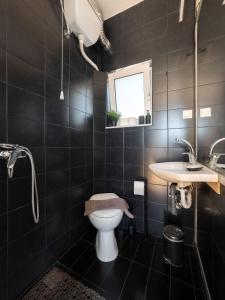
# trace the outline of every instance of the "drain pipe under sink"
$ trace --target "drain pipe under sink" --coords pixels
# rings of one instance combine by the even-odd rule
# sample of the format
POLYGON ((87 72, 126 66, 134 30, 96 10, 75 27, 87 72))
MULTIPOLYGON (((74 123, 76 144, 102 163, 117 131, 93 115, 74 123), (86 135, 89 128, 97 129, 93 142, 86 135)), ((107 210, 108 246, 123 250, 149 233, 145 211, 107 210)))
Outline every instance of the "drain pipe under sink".
POLYGON ((78 36, 80 51, 83 57, 95 70, 99 71, 99 69, 97 65, 87 56, 84 50, 84 36, 81 34, 78 35, 78 36))
POLYGON ((180 193, 181 200, 180 201, 183 208, 188 209, 191 207, 192 203, 191 187, 189 190, 186 195, 186 188, 182 187, 178 187, 178 186, 176 187, 177 189, 180 193))

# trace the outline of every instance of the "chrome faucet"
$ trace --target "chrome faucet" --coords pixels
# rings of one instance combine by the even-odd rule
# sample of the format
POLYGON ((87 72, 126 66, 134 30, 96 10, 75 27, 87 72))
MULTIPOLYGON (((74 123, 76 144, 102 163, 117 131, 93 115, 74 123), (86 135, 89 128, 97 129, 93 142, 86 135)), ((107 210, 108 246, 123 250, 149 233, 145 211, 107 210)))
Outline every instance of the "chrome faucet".
POLYGON ((19 145, 15 144, 0 144, 0 150, 1 148, 0 155, 0 159, 7 159, 7 165, 8 173, 8 177, 11 178, 13 177, 13 173, 15 164, 18 158, 23 158, 27 155, 25 154, 23 154, 23 150, 19 145))
POLYGON ((4 159, 8 161, 7 162, 8 177, 11 178, 13 177, 13 173, 14 167, 18 158, 23 158, 28 157, 30 162, 31 168, 31 199, 33 218, 36 225, 39 221, 39 205, 36 175, 34 161, 31 151, 27 148, 26 147, 15 144, 10 144, 0 143, 0 159, 4 159))
POLYGON ((187 145, 190 151, 191 152, 185 152, 181 154, 186 155, 188 155, 189 159, 189 163, 191 164, 195 164, 196 162, 195 152, 193 147, 190 142, 182 138, 176 138, 177 143, 181 143, 187 145))
POLYGON ((213 151, 216 145, 223 141, 225 141, 225 137, 217 140, 211 145, 209 154, 210 162, 209 160, 209 165, 211 168, 215 168, 218 161, 221 156, 225 156, 225 153, 213 153, 213 151))

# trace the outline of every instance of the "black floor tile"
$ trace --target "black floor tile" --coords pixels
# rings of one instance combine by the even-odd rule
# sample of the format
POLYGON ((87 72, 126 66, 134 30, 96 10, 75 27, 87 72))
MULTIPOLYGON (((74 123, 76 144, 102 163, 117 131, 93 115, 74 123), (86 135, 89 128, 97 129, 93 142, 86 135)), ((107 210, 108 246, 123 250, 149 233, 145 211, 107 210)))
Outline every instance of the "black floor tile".
POLYGON ((201 275, 197 258, 193 249, 189 247, 185 247, 184 258, 184 266, 180 268, 171 267, 163 261, 163 245, 162 240, 157 240, 154 238, 145 238, 141 233, 129 238, 128 234, 120 230, 116 232, 116 237, 120 254, 115 261, 107 263, 102 262, 96 258, 95 243, 96 230, 91 230, 59 261, 73 276, 77 276, 84 284, 100 293, 106 300, 140 299, 167 300, 187 299, 192 300, 206 300, 207 298, 203 290, 201 275))
POLYGON ((196 255, 194 248, 190 253, 190 262, 192 271, 193 281, 193 285, 198 288, 203 289, 204 289, 204 284, 202 278, 200 267, 197 256, 196 255))
POLYGON ((117 299, 118 298, 120 294, 127 275, 131 263, 132 262, 128 260, 121 257, 118 257, 113 263, 112 267, 110 271, 103 282, 99 287, 103 289, 111 295, 112 299, 116 298, 117 299))
POLYGON ((84 276, 84 275, 96 260, 96 251, 94 246, 92 244, 79 258, 76 263, 72 265, 71 269, 78 274, 82 276, 84 276))
POLYGON ((100 288, 99 287, 98 292, 101 296, 105 298, 105 300, 117 300, 118 298, 114 295, 100 288))
POLYGON ((93 228, 93 230, 92 228, 89 232, 88 230, 88 233, 83 236, 82 239, 94 245, 95 243, 96 238, 97 230, 93 228))
POLYGON ((60 261, 60 263, 68 267, 72 266, 79 257, 89 246, 89 244, 87 242, 80 240, 69 250, 69 252, 64 255, 60 261))
POLYGON ((199 300, 207 300, 207 297, 204 291, 197 289, 195 289, 195 296, 196 298, 194 299, 199 300))
POLYGON ((173 300, 180 300, 180 299, 184 300, 188 300, 195 299, 195 291, 193 287, 186 285, 183 283, 172 278, 171 281, 171 292, 170 290, 171 298, 173 300))
POLYGON ((103 262, 97 259, 93 266, 91 267, 85 275, 85 278, 89 281, 98 286, 102 283, 108 273, 109 273, 112 266, 114 262, 103 262))
POLYGON ((162 244, 156 244, 154 250, 154 254, 152 263, 151 268, 156 271, 158 271, 167 275, 170 276, 170 272, 171 268, 169 264, 165 263, 164 259, 163 258, 163 248, 162 244))
POLYGON ((131 237, 131 239, 129 236, 128 240, 127 238, 119 253, 119 255, 129 259, 132 260, 134 257, 136 252, 139 245, 139 244, 136 238, 131 237))
POLYGON ((126 233, 122 230, 118 230, 115 232, 116 241, 117 241, 118 248, 120 251, 123 246, 125 242, 128 237, 126 233))
POLYGON ((147 281, 149 270, 148 268, 140 266, 140 265, 134 263, 130 271, 121 295, 120 294, 120 299, 123 300, 127 299, 128 300, 132 299, 135 300, 140 300, 145 299, 145 289, 147 281))
MULTIPOLYGON (((170 277, 162 274, 158 272, 151 270, 147 285, 146 290, 146 300, 148 299, 161 300, 168 300, 170 299, 169 295, 170 289, 170 277)), ((190 300, 194 299, 195 298, 190 298, 190 300)), ((171 299, 175 300, 172 298, 171 298, 171 299)))
POLYGON ((180 281, 182 281, 191 285, 193 285, 192 273, 191 266, 190 253, 191 249, 188 248, 190 247, 185 247, 184 250, 184 262, 182 267, 171 267, 171 276, 180 281))
POLYGON ((141 243, 140 244, 138 249, 135 255, 134 260, 136 262, 146 266, 146 267, 150 267, 150 265, 152 261, 154 250, 154 244, 152 241, 146 240, 141 243))

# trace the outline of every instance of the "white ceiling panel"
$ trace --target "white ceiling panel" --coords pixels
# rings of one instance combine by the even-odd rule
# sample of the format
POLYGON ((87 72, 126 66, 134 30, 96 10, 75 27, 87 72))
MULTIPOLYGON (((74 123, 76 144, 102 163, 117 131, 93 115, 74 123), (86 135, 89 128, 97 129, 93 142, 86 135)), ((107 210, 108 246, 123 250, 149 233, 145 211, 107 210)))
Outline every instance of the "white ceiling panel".
POLYGON ((104 18, 104 20, 108 19, 113 16, 143 1, 145 0, 96 0, 100 6, 102 10, 104 18))

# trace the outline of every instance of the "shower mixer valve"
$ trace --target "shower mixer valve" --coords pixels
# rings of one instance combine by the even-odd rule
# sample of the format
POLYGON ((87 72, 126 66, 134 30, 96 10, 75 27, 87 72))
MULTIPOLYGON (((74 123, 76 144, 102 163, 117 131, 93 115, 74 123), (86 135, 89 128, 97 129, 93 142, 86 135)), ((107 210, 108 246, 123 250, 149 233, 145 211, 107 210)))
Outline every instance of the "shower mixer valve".
POLYGON ((37 223, 39 222, 39 204, 38 195, 37 184, 35 168, 33 157, 31 151, 27 148, 26 147, 15 144, 6 144, 0 143, 0 159, 6 159, 7 163, 8 177, 11 178, 13 177, 13 173, 15 165, 18 159, 27 157, 29 159, 31 167, 31 196, 32 210, 34 222, 37 223))

